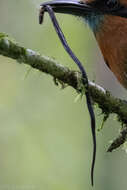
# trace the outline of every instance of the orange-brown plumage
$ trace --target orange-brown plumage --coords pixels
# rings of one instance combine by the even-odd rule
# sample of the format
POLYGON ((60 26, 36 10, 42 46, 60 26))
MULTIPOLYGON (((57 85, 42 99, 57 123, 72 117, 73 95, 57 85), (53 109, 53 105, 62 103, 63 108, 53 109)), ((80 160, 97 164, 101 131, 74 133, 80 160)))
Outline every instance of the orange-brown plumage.
POLYGON ((103 22, 102 24, 101 22, 101 26, 99 29, 95 34, 97 40, 103 55, 106 63, 122 85, 126 88, 127 88, 127 19, 125 18, 120 17, 116 16, 110 16, 112 15, 108 16, 105 16, 103 22))
MULTIPOLYGON (((127 18, 125 18, 118 16, 113 16, 110 14, 103 14, 103 12, 102 11, 102 15, 99 16, 95 13, 91 13, 92 17, 90 15, 87 17, 87 21, 92 29, 95 35, 100 48, 104 58, 105 62, 111 70, 122 85, 126 88, 127 88, 127 36, 127 18)), ((116 2, 122 5, 123 6, 127 7, 127 0, 107 0, 103 5, 104 0, 102 0, 102 6, 107 6, 106 3, 111 2, 116 3, 116 2)), ((101 0, 81 0, 82 3, 91 4, 98 2, 101 2, 101 0)))
POLYGON ((127 5, 127 0, 120 0, 120 3, 124 5, 127 5))

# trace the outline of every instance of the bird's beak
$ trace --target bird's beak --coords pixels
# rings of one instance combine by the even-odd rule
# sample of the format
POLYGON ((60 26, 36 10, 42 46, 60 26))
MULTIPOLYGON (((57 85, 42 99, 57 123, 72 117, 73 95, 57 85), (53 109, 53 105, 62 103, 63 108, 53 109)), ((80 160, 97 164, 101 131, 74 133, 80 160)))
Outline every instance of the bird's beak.
POLYGON ((92 12, 98 14, 106 14, 119 16, 127 18, 127 7, 123 6, 120 6, 110 9, 107 8, 102 6, 103 7, 98 7, 96 4, 92 3, 88 3, 78 0, 53 0, 51 1, 45 2, 40 5, 40 13, 41 11, 41 10, 46 11, 45 7, 49 5, 53 10, 54 12, 61 13, 70 14, 78 16, 85 16, 92 13, 92 12))
POLYGON ((40 6, 41 8, 45 8, 44 7, 49 5, 50 6, 51 6, 54 12, 60 13, 71 14, 79 16, 84 16, 89 13, 93 11, 93 8, 89 5, 83 2, 83 3, 77 0, 53 0, 51 1, 42 3, 40 6))

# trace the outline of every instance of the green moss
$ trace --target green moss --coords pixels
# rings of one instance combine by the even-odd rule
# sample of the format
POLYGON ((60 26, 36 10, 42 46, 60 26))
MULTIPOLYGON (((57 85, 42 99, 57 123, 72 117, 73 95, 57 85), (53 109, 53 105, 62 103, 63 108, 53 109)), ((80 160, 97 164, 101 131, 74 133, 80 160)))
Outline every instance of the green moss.
POLYGON ((0 39, 6 37, 8 37, 8 35, 4 33, 0 33, 0 39))
POLYGON ((104 112, 104 115, 101 125, 97 130, 100 131, 103 129, 104 125, 109 117, 110 114, 109 113, 105 114, 104 112))

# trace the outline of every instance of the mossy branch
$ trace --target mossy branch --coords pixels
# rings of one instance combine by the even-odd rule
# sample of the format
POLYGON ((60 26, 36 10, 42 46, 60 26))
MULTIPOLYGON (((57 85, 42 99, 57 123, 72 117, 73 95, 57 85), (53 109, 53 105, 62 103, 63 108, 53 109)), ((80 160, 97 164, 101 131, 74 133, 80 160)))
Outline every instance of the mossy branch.
MULTIPOLYGON (((60 64, 56 61, 48 57, 40 55, 40 54, 32 50, 22 47, 7 35, 3 33, 0 33, 0 55, 1 55, 17 60, 18 63, 24 63, 42 72, 49 74, 55 79, 62 82, 64 84, 66 84, 72 87, 78 91, 76 92, 81 92, 82 90, 82 83, 81 76, 80 72, 71 70, 68 68, 60 64)), ((99 108, 101 108, 103 113, 106 115, 113 113, 117 114, 119 121, 126 126, 127 120, 127 103, 124 101, 120 99, 114 97, 108 92, 104 90, 104 89, 92 82, 89 82, 90 88, 90 94, 92 98, 93 102, 98 104, 99 108)), ((125 142, 125 135, 123 135, 123 140, 119 140, 117 137, 117 141, 114 141, 115 146, 111 145, 111 150, 109 146, 110 151, 114 149, 119 146, 125 142), (122 142, 120 143, 116 145, 116 142, 122 142)), ((120 135, 120 139, 122 139, 122 135, 120 135)), ((126 134, 121 132, 120 134, 126 134)), ((124 130, 125 132, 125 127, 124 130)))

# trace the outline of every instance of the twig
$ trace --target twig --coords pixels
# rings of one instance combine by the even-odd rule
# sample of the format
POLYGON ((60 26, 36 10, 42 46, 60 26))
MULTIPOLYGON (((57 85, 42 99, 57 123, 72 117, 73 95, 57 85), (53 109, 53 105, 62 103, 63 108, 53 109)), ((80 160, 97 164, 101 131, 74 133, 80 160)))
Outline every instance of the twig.
POLYGON ((122 130, 121 128, 120 134, 111 144, 108 149, 107 152, 111 152, 115 149, 121 146, 127 139, 127 126, 124 126, 122 130))

